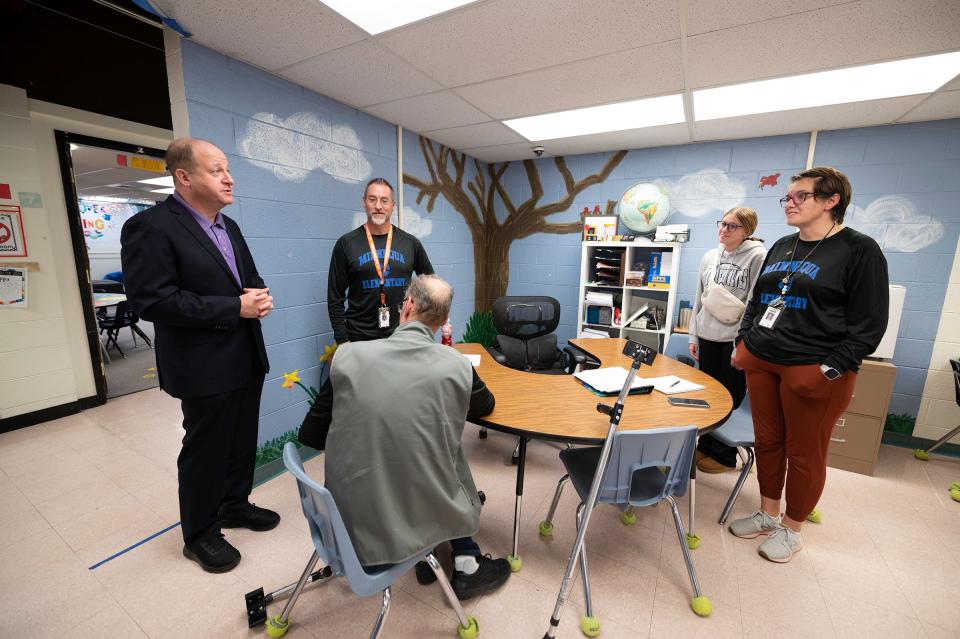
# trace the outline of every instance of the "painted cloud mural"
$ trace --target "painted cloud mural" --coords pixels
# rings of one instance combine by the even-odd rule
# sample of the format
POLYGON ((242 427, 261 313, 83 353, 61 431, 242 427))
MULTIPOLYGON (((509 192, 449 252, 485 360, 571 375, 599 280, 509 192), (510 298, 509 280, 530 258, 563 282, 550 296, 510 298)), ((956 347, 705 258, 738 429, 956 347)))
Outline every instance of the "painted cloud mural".
POLYGON ((354 130, 348 126, 327 124, 311 113, 299 112, 285 118, 266 112, 259 112, 247 121, 245 130, 237 144, 239 152, 257 166, 270 171, 280 180, 300 182, 312 171, 321 171, 338 180, 354 183, 369 178, 372 168, 368 161, 357 150, 361 145, 354 130), (342 140, 344 144, 330 143, 329 138, 342 140))

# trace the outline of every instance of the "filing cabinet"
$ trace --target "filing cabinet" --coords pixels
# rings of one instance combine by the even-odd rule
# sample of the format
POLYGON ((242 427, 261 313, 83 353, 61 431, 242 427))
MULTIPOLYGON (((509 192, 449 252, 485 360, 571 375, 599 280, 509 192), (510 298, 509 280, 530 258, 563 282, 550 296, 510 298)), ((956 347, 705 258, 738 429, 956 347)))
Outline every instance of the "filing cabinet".
POLYGON ((864 360, 858 374, 853 397, 845 413, 839 417, 834 427, 828 452, 827 464, 832 467, 868 475, 873 474, 875 464, 897 372, 896 366, 884 361, 864 360))

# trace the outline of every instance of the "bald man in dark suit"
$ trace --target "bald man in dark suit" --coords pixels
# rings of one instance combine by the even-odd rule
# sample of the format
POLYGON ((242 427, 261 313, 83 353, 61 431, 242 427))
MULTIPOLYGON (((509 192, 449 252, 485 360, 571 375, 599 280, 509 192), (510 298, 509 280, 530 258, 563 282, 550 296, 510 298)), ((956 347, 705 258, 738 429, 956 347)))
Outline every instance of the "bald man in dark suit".
POLYGON ((127 296, 137 314, 154 323, 156 355, 161 389, 181 400, 185 433, 178 461, 179 496, 185 555, 210 572, 228 572, 240 562, 240 553, 222 536, 221 527, 269 530, 279 523, 279 514, 249 503, 256 453, 259 405, 264 378, 269 368, 260 322, 273 308, 272 300, 237 224, 219 210, 233 202, 233 183, 226 156, 215 146, 203 140, 184 138, 173 141, 165 158, 177 190, 167 200, 130 218, 121 230, 122 260, 127 296))

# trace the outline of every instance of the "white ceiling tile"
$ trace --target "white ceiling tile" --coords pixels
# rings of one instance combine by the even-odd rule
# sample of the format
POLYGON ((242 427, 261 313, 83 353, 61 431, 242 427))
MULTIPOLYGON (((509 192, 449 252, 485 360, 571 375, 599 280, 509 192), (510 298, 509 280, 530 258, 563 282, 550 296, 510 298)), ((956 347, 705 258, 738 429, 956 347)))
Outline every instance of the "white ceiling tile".
POLYGON ((202 2, 194 0, 154 0, 161 9, 193 34, 193 40, 218 51, 268 70, 275 70, 367 38, 367 34, 351 23, 316 0, 265 0, 254 2, 243 0, 222 0, 202 2))
POLYGON ((412 66, 404 62, 372 40, 367 40, 332 51, 282 70, 280 75, 309 89, 356 107, 364 107, 369 105, 436 91, 442 87, 412 66))
POLYGON ((485 122, 478 124, 424 132, 425 136, 444 145, 458 149, 480 146, 488 146, 509 144, 523 141, 528 146, 532 146, 524 138, 508 127, 499 122, 485 122))
POLYGON ((504 119, 635 99, 683 91, 683 81, 680 42, 674 41, 639 48, 457 88, 453 91, 496 119, 504 119))
POLYGON ((447 91, 417 96, 371 106, 366 111, 389 122, 400 125, 417 132, 455 127, 489 121, 490 118, 459 97, 447 91))
POLYGON ((944 91, 933 94, 898 120, 904 122, 909 122, 955 118, 960 117, 960 90, 944 91))
POLYGON ((728 28, 806 12, 824 7, 846 3, 851 0, 688 0, 685 11, 686 31, 687 35, 695 35, 728 28))
POLYGON ((677 3, 658 0, 510 0, 496 0, 452 12, 378 37, 379 41, 444 85, 454 87, 635 47, 677 39, 680 33, 677 3))
POLYGON ((689 88, 699 88, 881 61, 960 48, 960 3, 956 0, 863 0, 819 10, 713 32, 688 38, 687 81, 689 88))
POLYGON ((724 139, 737 139, 778 135, 819 130, 832 130, 894 123, 897 118, 922 100, 921 95, 896 98, 754 115, 698 122, 694 124, 694 136, 696 142, 724 139))

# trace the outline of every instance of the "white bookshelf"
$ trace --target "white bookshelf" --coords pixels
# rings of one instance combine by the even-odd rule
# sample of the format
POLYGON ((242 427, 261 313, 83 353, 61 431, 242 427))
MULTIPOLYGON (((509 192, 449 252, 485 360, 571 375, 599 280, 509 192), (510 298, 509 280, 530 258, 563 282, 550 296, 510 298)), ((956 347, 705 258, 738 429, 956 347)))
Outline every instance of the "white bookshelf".
POLYGON ((581 337, 585 328, 606 333, 612 337, 624 337, 662 350, 670 337, 672 319, 676 311, 676 293, 679 275, 680 243, 655 242, 641 238, 632 242, 583 242, 581 252, 577 336, 581 337), (669 266, 660 273, 670 277, 667 288, 627 285, 627 273, 642 267, 649 283, 651 253, 661 252, 665 263, 669 258, 669 266), (645 304, 662 310, 663 325, 649 321, 647 328, 638 328, 625 323, 645 304), (590 291, 613 295, 613 302, 608 311, 590 309, 605 306, 585 300, 590 291), (617 282, 610 281, 616 261, 612 256, 619 256, 620 272, 617 282), (615 308, 619 313, 619 324, 616 320, 615 308), (599 268, 597 262, 603 263, 599 268))

